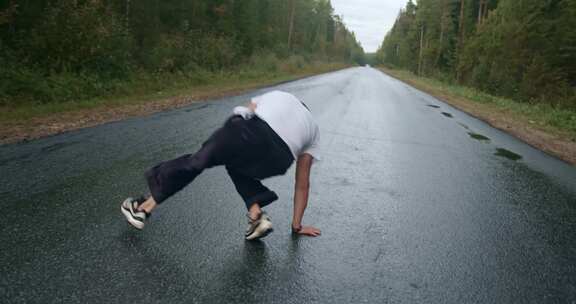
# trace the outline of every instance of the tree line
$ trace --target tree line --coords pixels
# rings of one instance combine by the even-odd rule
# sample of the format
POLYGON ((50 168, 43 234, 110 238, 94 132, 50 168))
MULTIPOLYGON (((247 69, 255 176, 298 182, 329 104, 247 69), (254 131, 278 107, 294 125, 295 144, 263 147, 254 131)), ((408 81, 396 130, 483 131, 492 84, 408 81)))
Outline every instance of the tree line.
POLYGON ((411 70, 419 75, 436 77, 446 81, 455 82, 476 88, 497 95, 530 102, 543 102, 564 107, 576 108, 576 1, 572 0, 418 0, 416 4, 411 0, 400 12, 393 27, 387 34, 377 53, 377 60, 387 65, 411 70))
POLYGON ((129 79, 135 75, 153 75, 180 74, 192 77, 201 73, 236 69, 249 64, 255 67, 283 62, 296 62, 299 66, 315 60, 343 62, 362 62, 363 51, 352 32, 347 29, 339 16, 335 15, 330 0, 0 0, 0 103, 8 103, 12 100, 30 100, 47 102, 97 96, 114 89, 119 80, 129 79))

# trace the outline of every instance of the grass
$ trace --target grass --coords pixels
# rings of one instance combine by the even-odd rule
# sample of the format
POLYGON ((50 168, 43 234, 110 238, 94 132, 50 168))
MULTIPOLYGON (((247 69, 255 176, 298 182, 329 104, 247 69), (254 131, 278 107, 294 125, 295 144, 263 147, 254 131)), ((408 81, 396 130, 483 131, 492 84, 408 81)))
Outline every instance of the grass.
POLYGON ((509 99, 491 95, 472 88, 447 83, 434 79, 417 76, 411 72, 386 68, 381 69, 388 74, 413 85, 431 94, 442 98, 453 99, 457 99, 462 102, 480 105, 490 111, 497 111, 505 114, 516 120, 520 120, 531 126, 572 141, 576 141, 576 110, 559 108, 548 104, 520 102, 509 99))
POLYGON ((47 117, 62 113, 102 108, 118 108, 131 105, 139 105, 160 100, 186 96, 195 99, 208 98, 212 96, 218 96, 226 92, 236 92, 260 87, 344 68, 347 65, 341 64, 317 63, 296 68, 280 69, 269 71, 247 70, 207 73, 197 78, 191 78, 185 75, 165 75, 156 78, 144 77, 126 82, 121 91, 104 97, 85 99, 63 102, 39 103, 23 103, 11 105, 0 106, 0 125, 24 124, 37 118, 47 117))

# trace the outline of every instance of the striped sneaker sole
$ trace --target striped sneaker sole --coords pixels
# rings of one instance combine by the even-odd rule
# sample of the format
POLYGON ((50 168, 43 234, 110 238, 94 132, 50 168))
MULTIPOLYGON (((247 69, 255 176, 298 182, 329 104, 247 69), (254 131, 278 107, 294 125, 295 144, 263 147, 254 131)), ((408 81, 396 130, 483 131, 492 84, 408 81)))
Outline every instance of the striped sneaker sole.
POLYGON ((246 235, 246 240, 256 240, 265 237, 272 232, 273 232, 272 224, 270 220, 265 219, 261 219, 260 222, 253 232, 247 236, 246 235))
POLYGON ((127 198, 121 205, 121 211, 125 217, 128 222, 134 227, 140 230, 144 228, 144 220, 146 216, 144 212, 134 210, 133 205, 134 199, 130 198, 127 198))

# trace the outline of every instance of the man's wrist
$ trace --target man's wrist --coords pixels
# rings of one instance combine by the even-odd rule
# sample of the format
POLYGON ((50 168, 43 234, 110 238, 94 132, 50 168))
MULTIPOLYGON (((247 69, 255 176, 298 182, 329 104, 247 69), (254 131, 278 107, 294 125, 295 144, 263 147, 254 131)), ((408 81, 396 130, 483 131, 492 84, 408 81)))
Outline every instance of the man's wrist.
POLYGON ((297 225, 292 224, 291 229, 292 227, 292 233, 298 233, 302 230, 302 226, 301 224, 297 225))

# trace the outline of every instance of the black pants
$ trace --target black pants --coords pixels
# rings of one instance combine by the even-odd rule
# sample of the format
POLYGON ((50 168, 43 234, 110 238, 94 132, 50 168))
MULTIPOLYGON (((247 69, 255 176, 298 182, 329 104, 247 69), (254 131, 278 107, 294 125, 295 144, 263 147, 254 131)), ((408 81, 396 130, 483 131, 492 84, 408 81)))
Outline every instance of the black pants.
POLYGON ((220 165, 224 165, 236 188, 248 208, 255 203, 264 206, 278 199, 277 194, 265 187, 260 181, 265 178, 285 174, 294 159, 286 143, 271 129, 267 123, 257 117, 247 120, 239 116, 232 116, 226 122, 223 127, 214 132, 210 137, 195 154, 188 154, 172 160, 161 163, 147 171, 145 175, 153 198, 159 204, 189 184, 205 169, 220 165))

